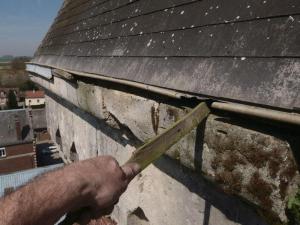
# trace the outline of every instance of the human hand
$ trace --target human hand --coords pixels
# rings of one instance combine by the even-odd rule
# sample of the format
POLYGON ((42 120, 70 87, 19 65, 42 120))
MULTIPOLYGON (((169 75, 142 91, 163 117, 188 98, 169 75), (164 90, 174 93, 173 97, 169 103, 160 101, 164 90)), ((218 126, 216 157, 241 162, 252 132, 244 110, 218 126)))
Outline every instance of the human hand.
POLYGON ((80 203, 71 209, 75 211, 81 208, 88 208, 91 213, 96 217, 109 213, 113 207, 118 201, 120 196, 126 189, 129 183, 138 173, 140 169, 137 164, 130 164, 120 167, 117 161, 113 158, 108 155, 78 162, 66 167, 67 173, 72 173, 72 176, 75 178, 80 191, 80 203))

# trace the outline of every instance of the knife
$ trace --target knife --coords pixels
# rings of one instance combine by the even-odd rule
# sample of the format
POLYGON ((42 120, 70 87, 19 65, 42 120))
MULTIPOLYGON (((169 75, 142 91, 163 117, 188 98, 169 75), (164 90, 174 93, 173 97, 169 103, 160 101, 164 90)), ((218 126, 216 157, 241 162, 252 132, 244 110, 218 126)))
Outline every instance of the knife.
POLYGON ((210 112, 209 108, 204 101, 197 106, 190 112, 172 126, 162 133, 156 136, 148 142, 146 143, 135 151, 133 153, 131 157, 125 164, 137 163, 140 167, 140 172, 156 160, 163 154, 171 147, 175 144, 182 138, 195 128, 207 117, 210 112))

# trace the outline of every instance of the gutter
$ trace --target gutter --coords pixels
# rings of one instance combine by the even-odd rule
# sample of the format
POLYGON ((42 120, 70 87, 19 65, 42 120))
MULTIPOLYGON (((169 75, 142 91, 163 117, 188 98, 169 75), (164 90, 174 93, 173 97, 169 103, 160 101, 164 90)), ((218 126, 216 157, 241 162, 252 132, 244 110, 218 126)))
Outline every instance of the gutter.
MULTIPOLYGON (((199 99, 199 96, 188 94, 173 90, 159 87, 136 82, 134 81, 127 80, 109 77, 102 75, 76 71, 35 63, 26 63, 26 71, 39 75, 47 79, 51 79, 56 76, 69 80, 74 79, 73 75, 101 80, 129 86, 148 91, 172 98, 178 99, 187 98, 195 98, 199 99)), ((225 111, 258 118, 287 124, 300 126, 300 114, 296 113, 292 113, 286 112, 254 106, 250 106, 245 104, 241 104, 228 102, 215 101, 211 103, 210 107, 217 110, 225 111)))

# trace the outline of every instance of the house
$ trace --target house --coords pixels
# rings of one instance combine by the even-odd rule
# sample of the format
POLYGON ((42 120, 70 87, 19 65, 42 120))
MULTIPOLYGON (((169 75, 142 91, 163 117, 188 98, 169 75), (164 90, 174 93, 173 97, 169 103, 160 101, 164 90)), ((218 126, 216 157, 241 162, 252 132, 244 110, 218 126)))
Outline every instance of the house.
POLYGON ((8 110, 0 111, 0 128, 0 174, 10 173, 27 169, 31 169, 36 167, 36 156, 33 141, 33 132, 31 127, 31 123, 28 111, 25 109, 19 109, 15 110, 8 110))
POLYGON ((175 123, 200 102, 206 102, 212 111, 206 120, 174 146, 156 162, 145 170, 135 179, 117 205, 112 215, 119 224, 158 224, 171 225, 194 224, 226 225, 241 224, 278 224, 287 223, 288 202, 298 190, 300 177, 299 173, 300 119, 300 62, 299 27, 300 0, 281 1, 209 0, 196 1, 188 0, 127 0, 93 1, 77 0, 65 2, 27 69, 33 75, 31 79, 46 90, 46 114, 49 132, 59 147, 64 160, 68 163, 110 153, 122 164, 128 160, 134 150, 175 123))
POLYGON ((7 93, 5 91, 1 90, 0 91, 0 108, 3 109, 7 106, 7 100, 8 102, 7 93))
POLYGON ((34 135, 36 139, 36 143, 38 144, 39 142, 50 141, 51 139, 51 138, 47 130, 46 114, 45 109, 46 108, 42 108, 40 109, 33 109, 29 110, 29 114, 32 122, 32 128, 34 132, 34 135))
POLYGON ((26 107, 30 107, 41 106, 45 104, 45 100, 44 93, 43 91, 38 91, 35 90, 31 91, 26 91, 25 94, 25 105, 26 107))
POLYGON ((20 98, 22 95, 22 94, 19 89, 20 88, 0 88, 0 109, 5 109, 7 107, 8 97, 9 91, 13 91, 14 95, 15 94, 17 102, 19 102, 20 98))

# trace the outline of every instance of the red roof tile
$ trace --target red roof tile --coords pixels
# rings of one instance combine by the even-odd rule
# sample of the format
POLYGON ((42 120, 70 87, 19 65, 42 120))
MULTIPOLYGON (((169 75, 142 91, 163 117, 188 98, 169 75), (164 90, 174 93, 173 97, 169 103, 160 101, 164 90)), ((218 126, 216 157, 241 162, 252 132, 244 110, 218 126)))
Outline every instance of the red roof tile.
POLYGON ((44 91, 26 91, 25 94, 25 98, 44 98, 44 91))

